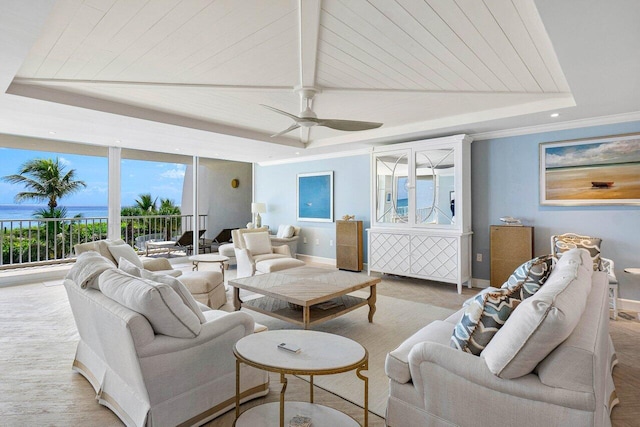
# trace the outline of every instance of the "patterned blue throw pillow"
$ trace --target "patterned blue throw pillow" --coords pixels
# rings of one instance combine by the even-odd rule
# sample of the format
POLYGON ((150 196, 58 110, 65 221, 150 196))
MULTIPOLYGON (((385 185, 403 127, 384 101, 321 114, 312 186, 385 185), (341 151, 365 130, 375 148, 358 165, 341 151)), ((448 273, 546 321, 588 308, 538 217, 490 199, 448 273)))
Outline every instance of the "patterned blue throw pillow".
POLYGON ((496 289, 492 292, 484 291, 475 296, 466 309, 461 319, 455 327, 453 333, 450 344, 454 348, 476 355, 479 355, 497 332, 507 320, 511 313, 521 301, 519 297, 519 290, 496 289))
POLYGON ((519 298, 523 300, 535 294, 546 281, 551 273, 553 261, 553 255, 545 255, 537 257, 522 264, 513 272, 506 282, 502 285, 501 289, 510 289, 519 292, 519 298))

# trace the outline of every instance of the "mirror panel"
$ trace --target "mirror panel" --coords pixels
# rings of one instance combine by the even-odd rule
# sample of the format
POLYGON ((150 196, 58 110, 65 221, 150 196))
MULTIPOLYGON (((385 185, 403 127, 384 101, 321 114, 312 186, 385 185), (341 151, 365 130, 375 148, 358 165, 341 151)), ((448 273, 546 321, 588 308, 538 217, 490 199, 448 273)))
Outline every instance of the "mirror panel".
POLYGON ((415 223, 421 225, 435 224, 442 225, 450 225, 455 223, 455 181, 454 177, 455 165, 454 148, 449 149, 436 149, 417 152, 415 162, 416 190, 415 223))
POLYGON ((408 223, 408 181, 409 177, 408 172, 408 156, 407 152, 397 152, 395 153, 387 153, 376 156, 376 188, 377 192, 376 197, 376 222, 381 223, 408 223))

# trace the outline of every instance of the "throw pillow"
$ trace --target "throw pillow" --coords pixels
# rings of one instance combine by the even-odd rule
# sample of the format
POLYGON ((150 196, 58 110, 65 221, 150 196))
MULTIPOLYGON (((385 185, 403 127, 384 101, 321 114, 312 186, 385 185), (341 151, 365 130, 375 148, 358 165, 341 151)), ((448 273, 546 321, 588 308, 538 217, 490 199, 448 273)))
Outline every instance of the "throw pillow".
POLYGON ((115 260, 119 260, 121 257, 125 259, 130 262, 137 267, 143 269, 143 264, 136 252, 133 249, 133 248, 126 244, 122 244, 120 245, 111 245, 107 247, 109 251, 115 260))
POLYGON ((116 269, 111 269, 101 274, 99 278, 99 288, 104 295, 147 318, 155 333, 180 338, 193 338, 198 336, 202 327, 199 319, 184 303, 175 291, 168 285, 135 277, 116 269))
POLYGON ((276 237, 281 238, 290 238, 294 236, 295 232, 295 227, 291 225, 280 225, 277 232, 276 237))
POLYGON ((276 235, 277 238, 285 238, 286 225, 279 225, 276 235))
POLYGON ((450 342, 451 347, 476 355, 480 354, 489 343, 498 330, 503 326, 513 311, 521 301, 514 295, 518 293, 508 289, 496 289, 492 292, 482 292, 474 297, 473 301, 468 305, 462 317, 455 327, 450 342))
POLYGON ((573 250, 568 252, 558 261, 545 285, 531 297, 521 303, 518 308, 481 353, 490 371, 501 378, 509 379, 516 378, 529 374, 550 353, 571 334, 578 323, 586 306, 588 296, 591 290, 591 271, 583 267, 582 250, 573 250))
POLYGON ((146 270, 141 270, 141 276, 143 279, 147 279, 170 286, 180 297, 186 306, 194 312, 202 324, 206 322, 205 318, 195 299, 183 283, 175 277, 169 275, 156 273, 146 270))
POLYGON ((271 241, 269 237, 268 232, 264 231, 265 232, 244 233, 244 238, 246 247, 250 252, 253 256, 272 253, 271 241))
POLYGON ((141 273, 142 269, 132 263, 125 258, 124 257, 120 257, 118 263, 118 268, 126 273, 136 277, 142 277, 141 273))
POLYGON ((586 249, 590 254, 593 264, 593 270, 596 271, 600 270, 601 261, 600 250, 602 239, 593 237, 574 235, 563 236, 562 234, 558 236, 554 236, 554 251, 557 258, 561 258, 563 254, 572 249, 577 248, 586 249))
POLYGON ((520 293, 519 299, 524 300, 535 294, 546 281, 551 273, 553 261, 553 255, 544 255, 525 262, 516 269, 502 286, 504 288, 514 290, 518 290, 520 293))
POLYGON ((102 256, 97 251, 87 251, 79 254, 74 264, 68 273, 64 278, 74 282, 83 289, 88 287, 90 288, 99 289, 98 284, 98 278, 103 271, 110 269, 114 269, 115 267, 111 261, 102 256))

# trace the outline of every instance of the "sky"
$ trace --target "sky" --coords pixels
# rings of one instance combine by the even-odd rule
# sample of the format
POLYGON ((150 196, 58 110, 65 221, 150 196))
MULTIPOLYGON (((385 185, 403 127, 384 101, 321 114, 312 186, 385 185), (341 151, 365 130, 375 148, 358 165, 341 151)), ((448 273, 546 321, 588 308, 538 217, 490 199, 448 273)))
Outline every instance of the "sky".
POLYGON ((630 162, 640 162, 640 138, 635 137, 630 139, 615 140, 610 142, 600 143, 583 143, 560 146, 561 147, 550 147, 545 149, 546 168, 578 166, 612 164, 630 162))
MULTIPOLYGON (((108 198, 108 162, 106 157, 83 156, 64 153, 57 153, 6 148, 0 147, 0 204, 15 204, 14 198, 15 194, 24 190, 23 185, 6 183, 1 177, 18 173, 22 164, 29 160, 37 158, 53 158, 58 157, 66 167, 65 171, 76 169, 76 179, 84 181, 88 186, 74 194, 59 200, 59 205, 66 206, 106 206, 108 198)), ((155 162, 123 159, 121 164, 122 206, 130 206, 134 204, 136 198, 143 193, 151 193, 153 197, 172 199, 177 206, 181 204, 184 175, 186 166, 182 164, 155 162)), ((23 202, 23 204, 45 204, 34 202, 23 202)))

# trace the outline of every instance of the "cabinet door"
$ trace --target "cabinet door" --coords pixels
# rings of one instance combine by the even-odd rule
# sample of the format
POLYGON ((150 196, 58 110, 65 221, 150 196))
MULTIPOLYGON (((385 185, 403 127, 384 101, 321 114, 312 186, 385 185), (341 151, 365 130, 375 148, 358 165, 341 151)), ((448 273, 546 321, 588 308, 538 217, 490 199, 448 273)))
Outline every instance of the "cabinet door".
POLYGON ((533 258, 533 227, 519 226, 491 226, 490 231, 490 235, 491 279, 490 277, 491 286, 500 287, 508 278, 519 265, 533 258))
POLYGON ((458 246, 459 239, 454 237, 431 235, 413 235, 411 238, 411 273, 415 275, 423 276, 431 278, 435 280, 452 281, 457 281, 458 277, 458 246))
POLYGON ((409 271, 409 262, 410 246, 409 235, 405 234, 378 232, 370 231, 369 260, 369 270, 397 274, 402 274, 409 271))
POLYGON ((362 233, 363 225, 362 221, 336 221, 336 268, 353 271, 361 271, 363 267, 363 256, 362 233))
POLYGON ((375 156, 375 178, 376 182, 375 207, 374 211, 375 217, 375 223, 382 224, 388 224, 407 223, 409 220, 409 155, 410 151, 406 150, 405 151, 382 153, 375 156))
POLYGON ((442 148, 417 151, 415 156, 415 225, 450 225, 454 223, 455 213, 455 148, 442 148))

